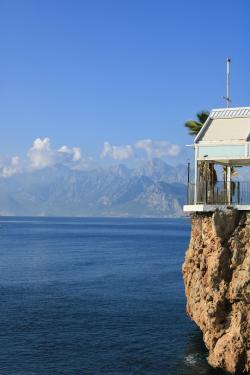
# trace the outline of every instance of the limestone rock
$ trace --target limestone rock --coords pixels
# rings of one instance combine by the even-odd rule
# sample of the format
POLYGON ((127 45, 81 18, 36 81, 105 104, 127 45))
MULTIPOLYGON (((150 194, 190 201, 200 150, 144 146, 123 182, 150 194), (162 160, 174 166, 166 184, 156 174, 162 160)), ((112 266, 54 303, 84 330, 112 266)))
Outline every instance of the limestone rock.
POLYGON ((250 224, 247 213, 230 210, 225 212, 219 211, 212 213, 201 213, 193 215, 192 222, 192 230, 190 243, 183 266, 184 281, 187 300, 187 313, 202 330, 205 344, 209 351, 208 360, 211 366, 221 368, 231 373, 250 373, 250 224))

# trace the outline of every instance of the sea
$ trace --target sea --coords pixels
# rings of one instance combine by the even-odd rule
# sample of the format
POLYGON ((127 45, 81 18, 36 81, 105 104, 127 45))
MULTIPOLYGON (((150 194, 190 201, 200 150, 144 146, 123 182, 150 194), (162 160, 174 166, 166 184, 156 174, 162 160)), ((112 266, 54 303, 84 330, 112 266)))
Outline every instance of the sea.
POLYGON ((187 317, 185 309, 185 297, 181 270, 190 236, 191 225, 189 219, 73 218, 28 218, 0 217, 0 375, 48 375, 52 374, 93 375, 113 374, 118 375, 214 375, 225 374, 221 371, 212 369, 207 363, 207 352, 203 343, 201 333, 194 323, 187 317))

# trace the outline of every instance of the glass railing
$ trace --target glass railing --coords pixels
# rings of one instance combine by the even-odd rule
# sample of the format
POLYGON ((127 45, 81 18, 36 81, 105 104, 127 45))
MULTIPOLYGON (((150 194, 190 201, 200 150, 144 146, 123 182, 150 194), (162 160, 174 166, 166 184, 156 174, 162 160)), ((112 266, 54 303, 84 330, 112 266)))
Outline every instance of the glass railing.
POLYGON ((228 205, 233 204, 250 205, 250 181, 232 181, 230 184, 230 195, 228 189, 228 183, 223 181, 217 181, 213 186, 205 182, 198 182, 196 185, 196 196, 197 198, 195 203, 195 183, 189 183, 187 187, 187 204, 191 205, 196 204, 224 204, 228 205))

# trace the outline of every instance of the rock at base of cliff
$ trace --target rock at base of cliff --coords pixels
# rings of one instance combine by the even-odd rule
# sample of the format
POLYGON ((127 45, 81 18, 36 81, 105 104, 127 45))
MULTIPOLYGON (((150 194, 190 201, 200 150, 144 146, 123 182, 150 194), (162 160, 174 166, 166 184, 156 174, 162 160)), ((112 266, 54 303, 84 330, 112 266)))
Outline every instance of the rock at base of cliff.
POLYGON ((205 344, 209 352, 208 360, 211 366, 221 368, 231 373, 250 373, 250 225, 248 217, 248 213, 229 210, 225 212, 217 211, 213 213, 204 213, 194 214, 192 220, 192 230, 190 243, 183 266, 183 271, 187 303, 187 313, 202 330, 205 344))

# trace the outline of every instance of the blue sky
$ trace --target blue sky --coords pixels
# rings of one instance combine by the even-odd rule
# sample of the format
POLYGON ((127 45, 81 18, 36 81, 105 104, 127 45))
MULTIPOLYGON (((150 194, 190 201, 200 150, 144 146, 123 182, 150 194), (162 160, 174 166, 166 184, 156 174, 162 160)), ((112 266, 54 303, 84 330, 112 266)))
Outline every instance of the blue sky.
POLYGON ((221 97, 225 94, 225 62, 228 55, 232 60, 232 94, 233 106, 249 105, 250 75, 249 22, 250 0, 229 1, 168 0, 94 0, 84 1, 46 0, 40 1, 0 0, 0 42, 1 48, 0 71, 0 120, 1 126, 0 155, 21 155, 26 153, 35 139, 49 137, 55 149, 64 145, 80 147, 83 155, 98 159, 106 141, 110 147, 123 145, 134 146, 139 140, 148 139, 154 143, 158 141, 181 146, 192 141, 183 126, 185 120, 193 117, 199 109, 225 106, 221 97))

